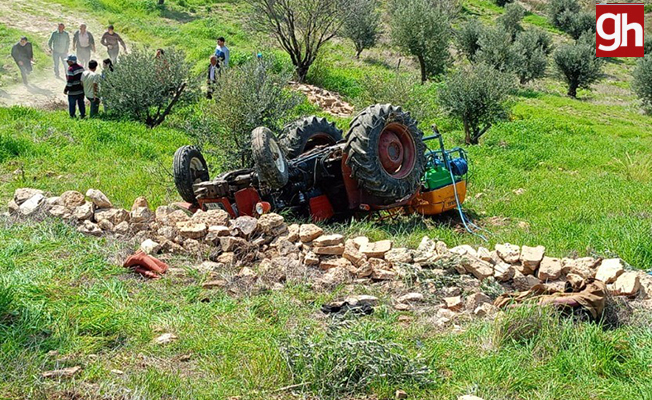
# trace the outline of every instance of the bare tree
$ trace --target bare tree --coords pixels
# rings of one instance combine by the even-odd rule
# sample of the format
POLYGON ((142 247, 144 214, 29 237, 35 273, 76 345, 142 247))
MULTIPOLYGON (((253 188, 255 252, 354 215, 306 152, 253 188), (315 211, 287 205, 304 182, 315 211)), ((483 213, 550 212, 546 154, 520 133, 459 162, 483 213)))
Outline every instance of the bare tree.
POLYGON ((254 27, 260 31, 272 34, 281 46, 289 55, 293 64, 296 68, 297 77, 299 81, 304 81, 310 67, 315 60, 319 51, 326 42, 333 38, 341 27, 348 9, 346 0, 246 0, 251 7, 251 14, 254 27))

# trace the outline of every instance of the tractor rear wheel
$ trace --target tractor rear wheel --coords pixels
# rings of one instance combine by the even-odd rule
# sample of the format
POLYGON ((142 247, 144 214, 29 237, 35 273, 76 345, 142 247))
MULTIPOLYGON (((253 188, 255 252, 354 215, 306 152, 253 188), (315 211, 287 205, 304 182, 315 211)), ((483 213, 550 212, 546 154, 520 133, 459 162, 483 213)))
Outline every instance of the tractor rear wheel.
POLYGON ((173 169, 175 185, 183 200, 192 204, 198 204, 193 189, 193 184, 210 180, 207 164, 201 152, 195 146, 182 146, 174 153, 173 169))
POLYGON ((352 169, 352 176, 361 188, 378 199, 384 205, 392 204, 413 194, 418 190, 425 167, 425 145, 422 132, 418 129, 416 121, 399 107, 388 105, 371 105, 357 115, 351 123, 345 148, 347 156, 346 164, 352 169))
POLYGON ((311 116, 303 118, 289 124, 285 127, 280 141, 289 159, 293 159, 306 152, 320 145, 333 145, 342 139, 342 131, 336 127, 334 123, 330 122, 322 117, 311 116))
POLYGON ((271 188, 276 189, 283 187, 289 180, 288 164, 284 154, 274 135, 268 128, 262 127, 258 127, 252 131, 251 137, 253 158, 258 175, 260 180, 270 186, 271 188))

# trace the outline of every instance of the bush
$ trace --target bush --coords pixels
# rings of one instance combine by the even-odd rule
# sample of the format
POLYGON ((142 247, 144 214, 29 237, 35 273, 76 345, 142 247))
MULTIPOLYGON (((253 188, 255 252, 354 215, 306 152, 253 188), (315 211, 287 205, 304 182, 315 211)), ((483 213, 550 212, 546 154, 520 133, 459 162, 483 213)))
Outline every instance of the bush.
POLYGON ((410 112, 417 120, 421 120, 425 119, 428 111, 435 106, 427 104, 428 97, 425 92, 429 89, 429 85, 420 85, 417 79, 407 74, 401 74, 397 73, 388 77, 386 73, 379 73, 365 76, 365 79, 361 81, 362 89, 362 94, 356 99, 360 110, 372 104, 392 104, 399 105, 405 110, 410 112))
POLYGON ((525 10, 520 4, 516 3, 510 3, 505 6, 505 12, 500 16, 497 19, 498 24, 507 32, 511 35, 511 40, 513 41, 518 33, 523 31, 521 24, 521 22, 525 14, 525 10))
POLYGON ((349 3, 350 11, 350 16, 346 18, 342 27, 342 32, 343 36, 348 38, 353 41, 356 49, 356 58, 358 58, 363 50, 374 46, 380 33, 379 29, 380 15, 377 9, 377 0, 353 0, 349 3))
POLYGON ((499 71, 504 72, 511 71, 514 61, 514 51, 512 47, 510 33, 502 29, 495 27, 487 28, 483 32, 479 41, 480 49, 477 53, 476 57, 476 61, 487 64, 499 71))
POLYGON ((554 55, 554 60, 557 67, 568 85, 568 90, 567 94, 571 97, 576 98, 576 93, 578 88, 589 88, 590 85, 601 78, 604 60, 595 56, 595 48, 590 36, 581 37, 576 43, 564 45, 558 48, 554 55))
POLYGON ((479 20, 475 19, 471 19, 462 25, 455 33, 456 41, 458 50, 470 60, 468 61, 474 62, 477 52, 481 49, 479 42, 485 28, 479 20))
POLYGON ((516 74, 521 84, 525 84, 530 81, 540 78, 544 76, 548 61, 545 47, 542 43, 542 38, 541 33, 534 30, 530 30, 522 32, 517 36, 512 48, 513 52, 513 70, 516 74))
POLYGON ((565 31, 566 22, 567 24, 568 15, 573 14, 578 14, 581 10, 581 6, 577 0, 550 0, 548 8, 548 12, 550 23, 554 26, 560 29, 565 31))
POLYGON ((572 37, 577 40, 585 33, 595 34, 596 21, 595 20, 595 13, 583 11, 578 13, 565 12, 560 17, 562 25, 562 29, 572 37))
POLYGON ((465 132, 465 140, 467 144, 478 144, 480 137, 497 121, 507 116, 507 98, 513 87, 511 76, 500 72, 490 66, 481 63, 469 68, 458 70, 448 76, 443 87, 439 92, 439 101, 445 112, 463 123, 465 132))
POLYGON ((120 62, 115 65, 113 72, 108 72, 100 85, 101 98, 112 114, 122 116, 145 123, 150 128, 161 124, 183 96, 192 92, 188 89, 189 77, 189 68, 185 61, 185 53, 171 49, 159 58, 154 57, 153 52, 141 49, 134 49, 130 52, 120 57, 120 62))
POLYGON ((451 24, 451 15, 453 8, 450 2, 445 1, 434 4, 429 0, 393 0, 390 7, 392 23, 392 38, 396 45, 417 58, 421 72, 421 81, 425 82, 428 78, 444 73, 450 61, 449 44, 449 38, 452 31, 451 24))
POLYGON ((632 88, 642 102, 644 107, 649 110, 652 109, 652 56, 646 55, 645 57, 639 60, 633 74, 632 88))
POLYGON ((515 0, 494 0, 495 3, 499 6, 504 7, 508 4, 514 3, 512 2, 515 0))
POLYGON ((217 132, 207 132, 201 135, 201 141, 212 144, 223 163, 223 167, 228 169, 241 168, 248 168, 252 166, 250 135, 252 130, 259 126, 265 126, 273 130, 279 130, 294 108, 303 101, 300 95, 286 88, 287 81, 291 78, 291 71, 274 72, 272 60, 250 60, 240 67, 225 70, 220 77, 214 95, 214 104, 208 105, 208 112, 219 122, 221 129, 217 132))

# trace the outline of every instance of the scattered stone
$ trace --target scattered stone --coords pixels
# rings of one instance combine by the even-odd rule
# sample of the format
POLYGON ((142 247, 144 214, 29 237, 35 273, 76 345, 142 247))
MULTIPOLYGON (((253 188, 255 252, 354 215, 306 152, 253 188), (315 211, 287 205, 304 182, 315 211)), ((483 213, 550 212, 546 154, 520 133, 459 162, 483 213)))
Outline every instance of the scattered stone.
POLYGON ((324 235, 320 236, 312 241, 312 245, 315 247, 322 247, 342 245, 344 244, 344 237, 339 234, 331 234, 329 235, 324 235))
POLYGON ((329 286, 333 286, 345 283, 350 280, 350 273, 346 269, 337 267, 338 268, 331 268, 320 278, 319 282, 324 285, 329 286))
POLYGON ((228 266, 235 265, 237 260, 234 252, 225 252, 220 255, 216 258, 217 263, 220 263, 228 266))
POLYGON ((213 209, 205 212, 199 209, 189 220, 193 223, 203 223, 207 226, 228 226, 230 218, 229 213, 221 209, 213 209))
POLYGON ((524 271, 527 271, 528 274, 533 274, 539 266, 544 256, 545 252, 545 247, 543 246, 529 247, 531 246, 522 246, 521 251, 520 257, 520 261, 524 271))
POLYGON ((461 245, 451 248, 449 251, 453 253, 461 255, 461 256, 468 255, 475 257, 477 257, 477 252, 474 248, 469 245, 461 245))
POLYGON ((607 284, 615 282, 620 275, 624 273, 624 268, 621 260, 617 258, 607 259, 602 260, 600 265, 597 270, 595 278, 596 280, 601 281, 607 284))
POLYGON ((623 273, 618 277, 613 285, 611 290, 614 295, 630 296, 632 297, 637 295, 640 288, 640 279, 637 273, 632 271, 623 273))
POLYGON ((78 226, 77 230, 82 233, 95 236, 99 236, 102 234, 102 230, 94 223, 88 220, 86 220, 79 226, 78 226))
POLYGON ((406 399, 408 398, 408 394, 404 391, 399 389, 395 391, 395 399, 406 399))
POLYGON ((114 227, 114 226, 110 221, 106 220, 102 220, 97 223, 98 227, 104 231, 111 232, 109 231, 113 231, 114 227))
POLYGON ((313 247, 312 250, 315 254, 320 255, 341 255, 344 253, 345 247, 343 244, 338 244, 338 245, 322 247, 313 247))
POLYGON ((597 262, 598 261, 591 257, 586 257, 582 258, 575 259, 565 258, 562 259, 562 274, 574 274, 578 275, 582 277, 586 280, 589 279, 594 278, 596 272, 595 269, 597 262))
POLYGON ((323 229, 316 225, 312 224, 302 224, 300 227, 299 234, 301 242, 308 243, 306 242, 311 242, 316 239, 323 234, 323 229))
POLYGON ((154 217, 154 216, 150 209, 146 207, 137 207, 134 209, 132 209, 130 216, 130 221, 133 223, 143 223, 151 221, 154 217))
POLYGON ((383 240, 375 242, 370 242, 360 246, 360 252, 369 258, 373 257, 376 258, 383 258, 385 254, 392 248, 392 242, 389 240, 383 240))
POLYGON ((452 297, 446 297, 443 299, 445 303, 447 309, 451 310, 452 311, 460 311, 464 308, 464 304, 462 300, 461 296, 456 296, 452 297))
POLYGON ((542 281, 555 280, 561 277, 562 273, 562 267, 561 260, 557 258, 547 257, 543 257, 540 263, 538 273, 537 275, 538 279, 542 281))
POLYGON ((488 262, 493 263, 493 259, 491 253, 487 248, 483 247, 479 247, 477 251, 477 257, 482 260, 488 262))
POLYGON ((24 202, 38 194, 44 195, 44 193, 42 190, 30 188, 20 188, 15 190, 13 200, 16 204, 18 206, 22 205, 24 202))
POLYGON ((172 333, 165 333, 155 338, 153 341, 156 344, 163 345, 168 344, 174 341, 178 340, 178 336, 172 333))
POLYGON ((506 282, 510 280, 514 277, 516 270, 513 266, 501 260, 501 261, 494 266, 494 277, 497 281, 502 282, 506 282))
POLYGON ((300 240, 299 234, 300 226, 297 224, 292 224, 288 226, 288 232, 287 239, 291 242, 296 242, 300 240))
POLYGON ((133 204, 131 210, 134 211, 139 208, 149 208, 149 204, 147 200, 144 196, 140 196, 135 199, 133 204))
POLYGON ((107 196, 99 190, 95 189, 90 189, 86 192, 86 196, 91 199, 92 203, 98 208, 112 208, 113 206, 107 196))
POLYGON ((13 214, 18 214, 20 210, 20 206, 13 200, 10 200, 8 204, 8 211, 10 215, 13 214))
POLYGON ((81 366, 76 366, 50 371, 46 371, 41 374, 42 377, 47 379, 52 378, 66 378, 71 377, 77 374, 82 370, 81 366))
POLYGON ((525 275, 516 270, 513 279, 513 284, 514 288, 518 291, 525 291, 530 290, 534 286, 541 283, 538 278, 532 275, 525 275))
POLYGON ((468 254, 462 257, 461 263, 465 270, 475 276, 478 280, 482 280, 489 277, 494 275, 494 270, 493 266, 489 263, 478 258, 470 254, 468 254))
POLYGON ((72 190, 74 191, 67 191, 61 194, 61 200, 66 208, 73 209, 84 204, 86 201, 85 197, 82 193, 72 190))
POLYGON ((179 228, 179 234, 185 238, 198 239, 202 238, 207 235, 208 227, 203 223, 195 223, 189 222, 185 224, 182 224, 179 228))
POLYGON ((334 268, 343 268, 350 272, 351 270, 355 271, 352 264, 347 260, 343 258, 333 258, 329 259, 322 260, 318 267, 323 270, 328 270, 334 268))
POLYGON ((396 272, 388 270, 380 269, 374 269, 370 277, 374 280, 394 280, 397 276, 396 272))
POLYGON ((148 239, 141 243, 140 248, 143 252, 149 255, 155 254, 159 251, 161 247, 160 244, 150 239, 148 239))
POLYGON ((93 217, 94 213, 93 203, 89 202, 86 202, 86 203, 82 205, 75 208, 72 214, 75 219, 79 220, 89 220, 93 217))
POLYGON ((481 305, 485 303, 492 303, 491 298, 482 292, 472 294, 466 298, 466 311, 473 311, 477 309, 481 305))
POLYGON ((37 212, 45 202, 45 197, 42 193, 38 193, 25 201, 19 206, 19 210, 22 215, 28 216, 33 214, 37 212))
POLYGON ((99 221, 106 220, 110 221, 112 224, 117 225, 130 219, 130 215, 128 211, 123 209, 113 208, 108 208, 106 209, 96 209, 94 215, 94 219, 99 222, 99 221))
POLYGON ((414 292, 403 295, 395 300, 399 303, 400 303, 423 302, 425 299, 424 295, 420 293, 414 292))
POLYGON ((119 234, 127 234, 129 231, 130 227, 128 222, 127 221, 123 221, 114 226, 114 232, 118 233, 119 234))
POLYGON ((384 259, 393 264, 409 263, 413 262, 413 255, 411 250, 406 248, 393 248, 384 254, 384 259))
POLYGON ((310 266, 315 266, 320 264, 320 260, 318 256, 314 253, 310 251, 304 256, 305 257, 303 261, 305 265, 310 266))
POLYGON ((503 244, 496 244, 495 249, 499 257, 506 262, 510 264, 514 264, 519 262, 520 256, 520 250, 519 246, 514 245, 507 243, 503 244))
POLYGON ((207 289, 222 288, 226 286, 227 285, 227 281, 219 279, 217 280, 213 280, 204 282, 202 285, 203 288, 207 289))
POLYGON ((378 303, 378 298, 374 296, 370 295, 356 295, 352 296, 348 296, 343 300, 353 306, 363 306, 361 305, 376 306, 378 303))
POLYGON ((359 251, 358 247, 353 239, 351 239, 346 241, 345 248, 342 256, 352 262, 354 266, 360 267, 367 261, 367 257, 359 251))
POLYGON ((241 236, 247 238, 254 232, 256 231, 258 225, 258 221, 256 218, 249 216, 241 216, 231 221, 230 229, 233 236, 241 236))
POLYGON ((497 310, 497 309, 493 304, 489 303, 482 303, 477 307, 473 310, 473 314, 478 317, 483 317, 495 314, 497 310))
POLYGON ((272 244, 271 247, 275 247, 281 256, 286 256, 290 254, 296 254, 300 252, 300 249, 296 245, 285 238, 281 237, 276 239, 272 244))
POLYGON ((189 238, 184 241, 183 242, 183 248, 187 250, 189 252, 194 254, 199 253, 201 249, 201 245, 200 244, 197 240, 189 238))
POLYGON ((46 205, 48 209, 54 206, 64 206, 64 204, 60 196, 53 196, 55 197, 50 197, 46 199, 46 205))
POLYGON ((284 219, 281 215, 274 213, 269 213, 261 216, 258 220, 258 225, 260 230, 264 233, 271 233, 275 229, 282 226, 284 223, 284 219))

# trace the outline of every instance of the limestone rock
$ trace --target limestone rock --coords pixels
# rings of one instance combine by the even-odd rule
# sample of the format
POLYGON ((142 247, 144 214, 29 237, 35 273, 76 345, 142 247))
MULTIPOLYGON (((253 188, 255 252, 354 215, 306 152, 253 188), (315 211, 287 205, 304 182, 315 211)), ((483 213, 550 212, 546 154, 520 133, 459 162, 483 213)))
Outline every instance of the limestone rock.
POLYGON ((288 226, 288 232, 287 239, 291 242, 296 242, 300 240, 299 235, 300 226, 297 224, 292 224, 288 226))
POLYGON ((261 216, 258 220, 258 225, 260 229, 263 233, 269 233, 276 229, 284 224, 284 217, 278 214, 274 213, 268 213, 261 216))
POLYGON ((428 237, 429 236, 424 236, 421 241, 418 247, 417 246, 417 251, 427 253, 435 253, 436 251, 436 242, 428 237))
POLYGON ((411 250, 406 248, 394 248, 385 253, 384 259, 393 264, 410 263, 413 261, 413 256, 411 250))
POLYGON ((472 247, 468 245, 462 245, 451 248, 449 251, 453 253, 458 254, 462 256, 466 255, 470 255, 474 257, 477 257, 477 251, 472 247))
POLYGON ((190 238, 183 241, 183 248, 187 250, 188 252, 193 253, 197 253, 201 250, 201 246, 199 242, 194 239, 190 238))
POLYGON ((179 234, 186 238, 195 239, 199 239, 204 237, 207 233, 208 229, 205 223, 194 223, 190 222, 185 224, 184 224, 179 227, 179 234))
POLYGON ((113 206, 109 199, 104 193, 97 189, 90 189, 86 192, 86 196, 91 199, 92 203, 98 208, 112 208, 113 206))
POLYGON ((342 268, 346 270, 351 272, 355 272, 355 267, 347 260, 343 258, 339 258, 323 259, 319 265, 319 268, 323 270, 328 270, 334 268, 342 268))
POLYGON ((234 252, 224 252, 218 256, 216 260, 218 264, 219 263, 223 264, 227 266, 231 266, 236 264, 237 260, 236 256, 234 252))
POLYGON ((494 275, 494 270, 493 266, 489 263, 469 254, 463 256, 461 263, 465 270, 475 276, 478 280, 482 280, 489 277, 494 275))
POLYGON ((279 237, 272 243, 271 247, 276 248, 281 256, 286 256, 290 254, 297 254, 301 251, 296 245, 283 237, 279 237))
POLYGON ((345 246, 344 252, 343 252, 342 256, 352 262, 355 266, 359 267, 363 265, 367 261, 367 257, 359 251, 358 246, 356 245, 354 240, 351 239, 346 241, 345 246))
POLYGON ((125 234, 129 232, 130 227, 128 222, 127 221, 123 221, 114 226, 114 232, 118 233, 119 234, 125 234))
POLYGON ((504 262, 505 261, 501 261, 494 266, 494 277, 497 281, 502 282, 506 282, 510 280, 514 277, 516 271, 514 266, 504 262))
POLYGON ((493 263, 493 259, 491 255, 491 253, 487 248, 480 246, 482 247, 478 247, 477 252, 477 257, 484 261, 488 262, 493 263))
POLYGON ((596 272, 595 269, 597 262, 598 261, 591 257, 585 257, 576 259, 564 258, 562 260, 562 274, 574 274, 578 275, 582 277, 586 280, 594 277, 596 272))
POLYGON ((612 294, 633 297, 637 295, 639 291, 640 287, 640 279, 637 272, 623 272, 616 280, 612 288, 612 294))
POLYGON ((491 304, 492 302, 491 298, 482 292, 472 294, 466 298, 466 307, 467 311, 473 312, 481 305, 485 303, 491 304))
POLYGON ((203 288, 208 289, 222 288, 226 286, 227 285, 227 281, 220 279, 216 279, 218 280, 212 280, 204 282, 202 285, 203 288))
POLYGON ((396 299, 397 302, 400 303, 423 302, 425 298, 423 294, 416 292, 411 292, 413 293, 408 293, 396 299))
POLYGON ((154 216, 151 210, 147 207, 137 207, 131 211, 130 216, 130 221, 133 223, 143 223, 150 222, 154 216))
POLYGON ((88 220, 86 220, 79 226, 78 226, 77 230, 82 233, 91 235, 95 236, 99 236, 102 234, 102 230, 94 223, 88 220))
POLYGON ((22 205, 26 201, 36 195, 39 194, 43 195, 44 193, 42 190, 30 188, 20 188, 15 190, 13 200, 18 206, 22 205))
POLYGON ((8 202, 8 212, 10 215, 14 214, 18 214, 20 211, 20 207, 13 199, 8 202))
POLYGON ((150 239, 148 239, 141 243, 140 248, 144 253, 149 254, 149 255, 158 253, 161 247, 160 244, 150 239))
POLYGON ((73 210, 73 217, 77 219, 78 220, 89 220, 93 217, 94 213, 94 208, 93 203, 89 202, 86 202, 86 203, 77 207, 73 210))
POLYGON ((227 252, 240 250, 246 248, 248 244, 246 240, 242 238, 234 237, 228 236, 230 237, 224 237, 220 238, 220 244, 222 248, 222 251, 227 252))
POLYGON ((149 208, 149 204, 147 200, 144 196, 140 196, 135 199, 131 209, 133 211, 137 209, 142 207, 147 208, 149 208))
POLYGON ((538 279, 542 281, 552 281, 557 279, 561 277, 562 273, 562 265, 560 259, 544 256, 541 261, 539 265, 539 269, 537 275, 538 279))
POLYGON ((519 246, 506 243, 504 244, 496 244, 495 249, 499 257, 506 262, 512 264, 519 262, 520 256, 520 250, 519 246))
POLYGON ((208 233, 214 233, 216 237, 220 237, 229 236, 230 234, 230 230, 227 226, 221 225, 214 225, 208 227, 208 233))
POLYGON ((526 291, 530 289, 534 286, 540 283, 539 279, 531 275, 524 275, 518 271, 515 271, 515 274, 513 278, 513 284, 514 288, 518 291, 526 291))
POLYGON ((56 205, 60 206, 64 206, 64 204, 60 196, 53 196, 55 197, 50 197, 46 199, 46 205, 48 208, 48 209, 56 205))
POLYGON ((106 220, 110 221, 112 224, 117 225, 130 219, 130 215, 129 212, 123 209, 115 208, 106 208, 104 209, 96 209, 94 213, 94 219, 99 222, 99 221, 106 220))
POLYGON ((462 296, 456 296, 452 297, 447 297, 443 299, 445 303, 445 307, 450 310, 453 311, 461 311, 464 307, 464 303, 461 297, 462 296))
POLYGON ((300 240, 305 243, 310 242, 316 239, 323 234, 323 229, 316 225, 312 224, 301 224, 299 232, 300 240))
POLYGON ((320 260, 318 256, 312 252, 310 250, 304 257, 304 264, 310 266, 315 266, 320 264, 320 260))
POLYGON ((258 225, 258 221, 256 218, 249 216, 241 216, 231 221, 230 227, 231 231, 231 235, 236 236, 241 236, 247 238, 256 231, 258 225))
POLYGON ((354 296, 349 296, 344 299, 344 301, 353 306, 359 305, 363 305, 376 306, 379 300, 377 297, 370 295, 352 295, 354 296))
POLYGON ((366 256, 370 258, 372 257, 377 258, 383 258, 385 254, 392 248, 392 242, 389 240, 382 240, 380 241, 367 243, 360 246, 360 252, 366 256))
POLYGON ((186 223, 190 220, 190 216, 183 210, 176 210, 166 215, 168 216, 167 217, 165 221, 161 221, 171 226, 175 227, 180 224, 186 223))
POLYGON ((85 201, 85 197, 82 193, 72 190, 74 191, 67 191, 61 194, 61 200, 67 208, 72 209, 84 204, 86 200, 85 201))
POLYGON ((179 233, 175 228, 168 226, 162 226, 164 227, 160 227, 157 231, 157 234, 161 236, 166 238, 168 240, 173 241, 174 239, 179 233))
POLYGON ((45 197, 42 193, 37 193, 25 201, 19 206, 19 210, 21 214, 27 216, 32 215, 41 209, 45 202, 45 197))
POLYGON ((473 314, 478 317, 483 317, 495 314, 497 312, 497 308, 492 304, 486 302, 481 304, 473 310, 473 314))
POLYGON ((342 243, 337 245, 320 247, 313 247, 312 250, 315 254, 320 255, 341 255, 344 253, 345 247, 342 243))
POLYGON ((601 263, 597 270, 596 274, 595 279, 603 282, 607 284, 615 282, 618 277, 624 272, 624 268, 621 260, 617 258, 611 259, 604 259, 601 263))
POLYGON ((167 206, 160 206, 156 208, 155 213, 155 220, 160 223, 167 224, 168 215, 172 213, 174 210, 167 206))
POLYGON ((371 278, 375 280, 392 280, 396 278, 397 276, 396 272, 388 270, 382 269, 373 269, 373 271, 371 275, 371 278))
POLYGON ((114 227, 114 225, 108 220, 105 219, 98 222, 97 223, 98 227, 104 231, 113 231, 114 227))
POLYGON ((344 237, 339 234, 331 234, 329 235, 324 235, 320 236, 312 241, 312 245, 315 247, 322 247, 342 245, 344 244, 344 237))
POLYGON ((228 226, 230 218, 229 214, 225 211, 220 209, 213 209, 205 212, 199 209, 190 219, 191 222, 196 223, 203 223, 207 226, 211 226, 218 225, 228 226))
POLYGON ((520 257, 520 261, 522 266, 525 271, 529 271, 528 274, 533 274, 539 266, 544 256, 545 252, 545 247, 543 246, 529 247, 531 246, 522 246, 521 251, 520 257))
POLYGON ((320 281, 321 284, 329 286, 333 286, 345 283, 350 280, 350 273, 346 269, 339 267, 329 269, 321 278, 320 281))

